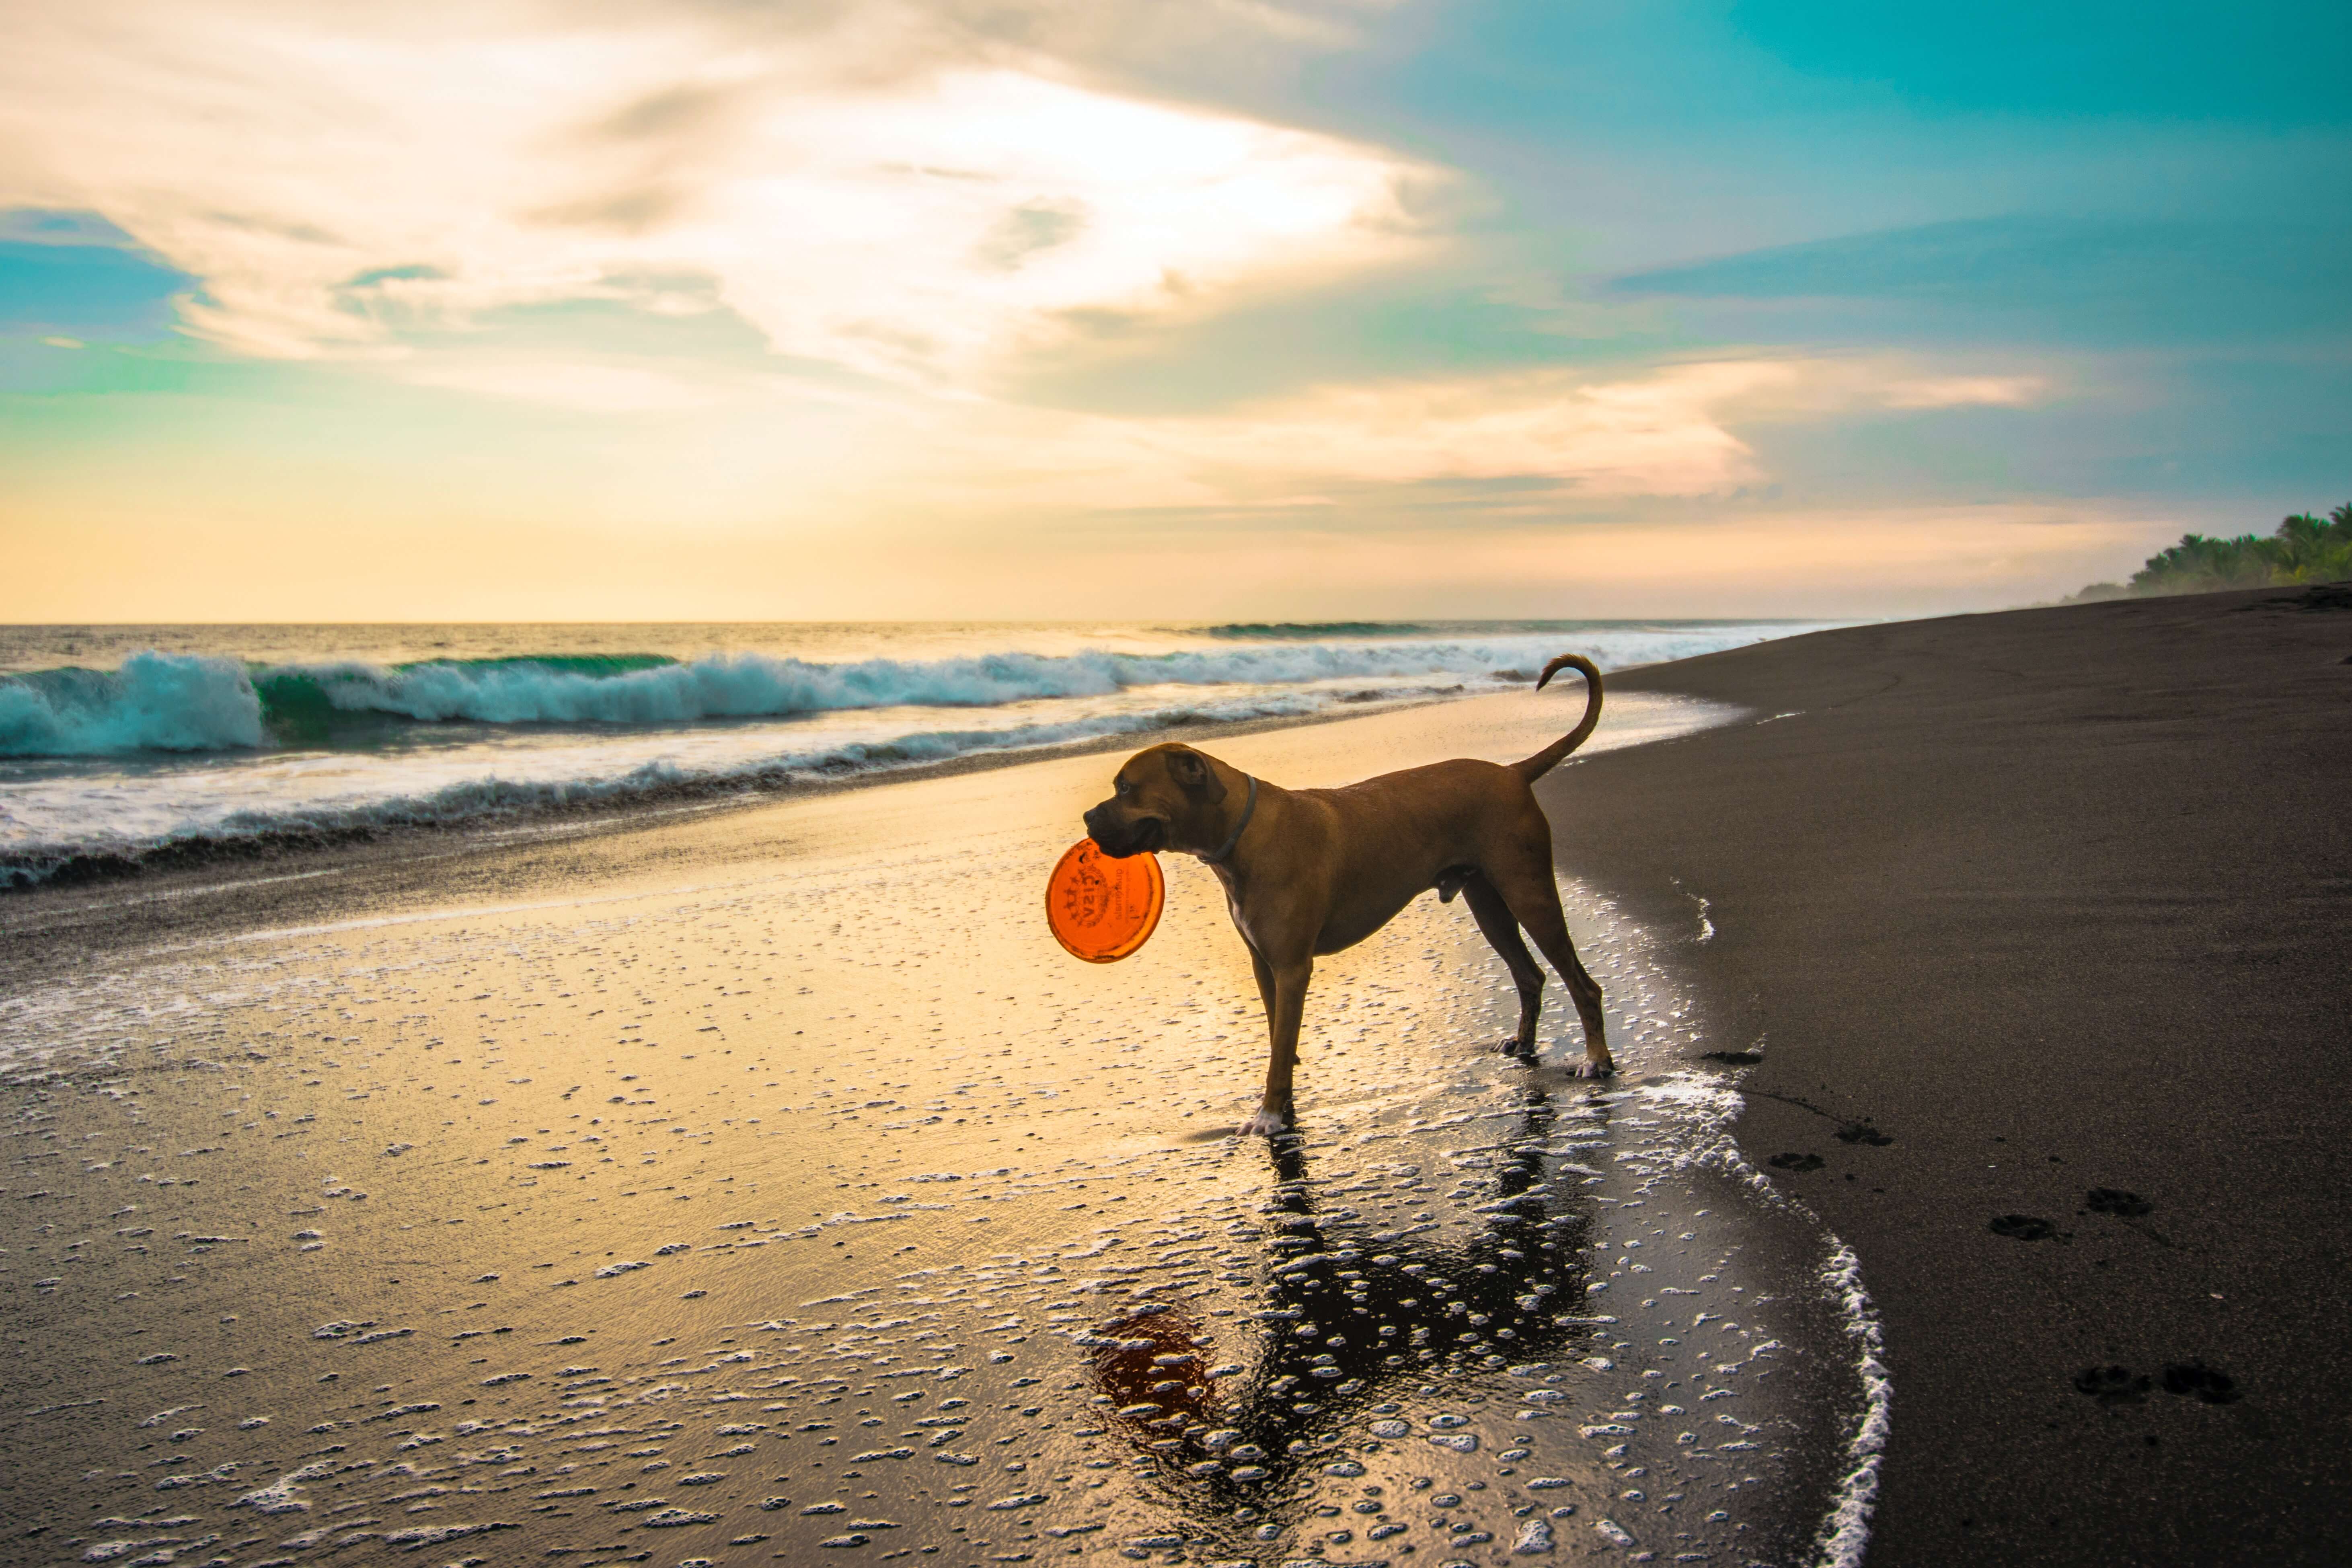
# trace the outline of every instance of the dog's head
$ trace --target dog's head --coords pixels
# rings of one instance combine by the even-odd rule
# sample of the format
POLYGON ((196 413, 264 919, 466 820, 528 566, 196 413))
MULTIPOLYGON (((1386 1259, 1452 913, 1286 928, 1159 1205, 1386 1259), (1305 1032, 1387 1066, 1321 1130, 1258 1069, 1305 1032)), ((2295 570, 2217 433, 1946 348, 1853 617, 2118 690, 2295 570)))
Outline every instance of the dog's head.
POLYGON ((1195 853, 1213 852, 1229 831, 1222 807, 1229 792, 1221 775, 1224 765, 1187 745, 1167 742, 1133 754, 1118 771, 1112 795, 1083 816, 1087 832, 1106 856, 1118 858, 1165 849, 1195 853))

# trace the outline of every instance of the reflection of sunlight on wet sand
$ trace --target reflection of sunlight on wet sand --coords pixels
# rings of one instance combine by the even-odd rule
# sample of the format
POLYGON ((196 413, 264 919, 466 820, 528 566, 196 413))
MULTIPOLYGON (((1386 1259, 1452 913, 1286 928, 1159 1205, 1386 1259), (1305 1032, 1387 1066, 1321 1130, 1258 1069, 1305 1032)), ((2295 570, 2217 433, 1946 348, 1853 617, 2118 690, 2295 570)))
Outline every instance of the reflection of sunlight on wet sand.
POLYGON ((1211 1294, 1133 1287, 1154 1297, 1083 1336, 1101 1426, 1193 1549, 1244 1554, 1274 1542, 1331 1552, 1443 1526, 1451 1550, 1540 1552, 1569 1531, 1612 1550, 1796 1551, 1828 1510, 1836 1435, 1856 1420, 1860 1392, 1837 1353, 1837 1310, 1811 1276, 1821 1260, 1803 1224, 1773 1221, 1722 1130, 1736 1103, 1718 1075, 1678 1069, 1662 1051, 1689 1048, 1688 1012, 1646 939, 1581 893, 1570 905, 1581 931, 1601 932, 1589 961, 1612 982, 1618 1031, 1637 1070, 1600 1087, 1558 1065, 1521 1066, 1478 1048, 1509 1009, 1509 990, 1482 947, 1417 910, 1407 933, 1445 984, 1396 986, 1398 965, 1336 980, 1342 1012, 1393 986, 1391 1026, 1435 1025, 1449 1058, 1425 1064, 1451 1080, 1395 1088, 1393 1058, 1324 1059, 1320 1115, 1268 1152, 1244 1142, 1228 1157, 1273 1167, 1254 1215, 1227 1215, 1226 1242, 1259 1249, 1258 1268, 1221 1277, 1254 1288, 1243 1310, 1195 1307, 1211 1294), (1441 1160, 1464 1173, 1460 1185, 1435 1198, 1422 1173, 1441 1160), (1433 1148, 1484 1122, 1468 1147, 1433 1148))
MULTIPOLYGON (((26 1392, 48 1436, 0 1487, 10 1517, 155 1518, 156 1483, 187 1530, 423 1547, 495 1531, 499 1558, 606 1548, 714 1556, 747 1537, 788 1561, 832 1542, 979 1563, 1016 1553, 1221 1561, 1370 1561, 1420 1542, 1484 1562, 1523 1542, 1788 1559, 1825 1513, 1852 1384, 1809 1227, 1759 1205, 1722 1139, 1723 1079, 1679 1069, 1701 1042, 1664 942, 1570 886, 1570 921, 1610 1000, 1625 1079, 1598 1086, 1567 1077, 1573 1026, 1548 1012, 1543 1067, 1496 1056, 1517 994, 1460 908, 1421 900, 1380 936, 1319 966, 1308 1022, 1298 1140, 1229 1141, 1263 1062, 1263 1021, 1211 878, 1172 859, 1161 931, 1127 963, 1082 967, 1051 944, 1034 896, 1109 764, 1084 757, 651 829, 639 845, 565 844, 467 910, 357 910, 267 937, 220 931, 53 988, 0 1025, 52 1053, 14 1081, 57 1148, 91 1152, 43 1182, 39 1300, 0 1307, 39 1350, 26 1392), (202 1404, 160 1470, 137 1419, 202 1404), (121 1250, 50 1262, 61 1241, 121 1230, 121 1250)), ((1234 740, 1230 751, 1279 776, 1331 779, 1469 747, 1441 709, 1234 740)))
MULTIPOLYGON (((1098 1401, 1115 1406, 1110 1427, 1152 1461, 1168 1500, 1202 1531, 1281 1529, 1315 1511, 1283 1496, 1304 1468, 1346 1482, 1392 1470, 1415 1436, 1458 1455, 1477 1452, 1476 1435, 1415 1429, 1397 1398, 1439 1365, 1453 1371, 1481 1362, 1495 1341, 1517 1358, 1557 1352, 1584 1327, 1568 1310, 1581 1300, 1582 1215, 1549 1214, 1538 1187, 1549 1107, 1541 1093, 1532 1095, 1517 1153, 1497 1184, 1507 1196, 1489 1206, 1490 1223, 1463 1250, 1418 1246, 1403 1236, 1379 1242, 1326 1230, 1304 1139, 1282 1139, 1271 1152, 1276 1180, 1264 1212, 1271 1266, 1263 1309, 1212 1328, 1181 1307, 1151 1302, 1092 1335, 1091 1373, 1098 1401)), ((1386 1515, 1430 1479, 1404 1476, 1359 1486, 1350 1522, 1379 1541, 1405 1528, 1386 1515)))

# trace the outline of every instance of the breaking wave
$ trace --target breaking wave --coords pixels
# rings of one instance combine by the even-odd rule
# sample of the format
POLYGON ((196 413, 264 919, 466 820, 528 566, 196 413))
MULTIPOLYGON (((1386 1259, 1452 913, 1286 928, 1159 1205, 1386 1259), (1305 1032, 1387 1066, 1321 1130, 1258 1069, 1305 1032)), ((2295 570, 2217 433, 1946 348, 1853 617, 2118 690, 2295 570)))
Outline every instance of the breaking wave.
POLYGON ((456 826, 560 811, 710 799, 765 788, 881 773, 983 753, 1012 752, 1184 726, 1307 716, 1324 706, 1303 694, 1277 694, 989 729, 929 731, 713 762, 668 756, 598 766, 569 750, 544 759, 552 771, 533 774, 528 759, 508 759, 509 772, 466 764, 450 782, 403 788, 370 779, 331 794, 287 798, 280 780, 239 790, 236 773, 210 774, 211 788, 187 778, 169 795, 116 787, 110 800, 79 800, 76 830, 10 843, 0 834, 0 889, 34 887, 62 873, 103 873, 277 847, 351 840, 390 829, 456 826))
MULTIPOLYGON (((0 755, 30 758, 379 743, 399 724, 452 722, 650 727, 898 707, 987 708, 1035 700, 1094 697, 1155 686, 1296 687, 1336 679, 1524 680, 1552 652, 1559 637, 1521 636, 1437 641, 1285 641, 1282 627, 1266 646, 1142 654, 1102 650, 1055 656, 1016 652, 923 661, 880 658, 830 664, 763 654, 722 655, 685 662, 661 656, 504 658, 384 666, 358 662, 251 667, 226 658, 142 652, 112 672, 69 668, 0 678, 0 755)), ((1770 635, 1761 627, 1743 637, 1715 626, 1688 632, 1586 633, 1577 642, 1606 666, 1677 658, 1770 635)), ((1337 626, 1295 628, 1330 637, 1337 626)))
POLYGON ((0 678, 0 756, 91 755, 144 750, 184 752, 260 746, 266 742, 260 700, 243 666, 233 659, 148 652, 132 655, 114 672, 66 668, 22 677, 0 678))

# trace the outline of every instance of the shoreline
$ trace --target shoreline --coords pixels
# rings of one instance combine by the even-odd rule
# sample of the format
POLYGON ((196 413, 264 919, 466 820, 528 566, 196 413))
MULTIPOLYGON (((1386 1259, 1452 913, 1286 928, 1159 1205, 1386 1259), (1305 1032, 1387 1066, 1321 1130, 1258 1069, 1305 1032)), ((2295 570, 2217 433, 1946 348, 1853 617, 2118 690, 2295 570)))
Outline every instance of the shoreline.
POLYGON ((2346 1265, 2336 1227, 2311 1223, 2351 1188, 2352 1110, 2322 1083, 2347 1038, 2344 975, 2352 973, 2352 842, 2340 794, 2352 768, 2352 617, 2340 593, 2263 590, 2029 610, 1839 630, 1709 656, 1629 676, 1620 688, 1685 692, 1775 717, 1576 762, 1539 784, 1564 864, 1648 921, 1674 927, 1718 1038, 1743 1058, 1736 1135, 1782 1188, 1852 1245, 1878 1308, 1897 1394, 1873 1530, 1874 1556, 1902 1563, 2336 1563, 2352 1554, 2352 1463, 2300 1436, 2329 1428, 2352 1395, 2327 1284, 2346 1265))
POLYGON ((576 837, 626 830, 635 823, 690 813, 747 809, 887 784, 908 783, 1147 745, 1195 736, 1217 738, 1339 721, 1460 700, 1446 697, 1370 706, 1358 711, 1327 710, 1307 714, 1224 721, 1209 721, 1147 731, 1119 731, 1034 746, 969 752, 936 761, 841 772, 834 777, 806 772, 774 783, 735 779, 692 780, 643 792, 625 800, 539 805, 458 820, 402 822, 314 830, 266 830, 246 835, 171 841, 142 850, 75 854, 33 881, 0 880, 0 898, 247 864, 276 862, 285 857, 322 856, 380 845, 390 854, 404 841, 425 837, 495 838, 543 827, 550 837, 576 837))
POLYGON ((425 842, 454 842, 453 854, 522 835, 556 839, 603 835, 683 816, 756 809, 898 783, 915 783, 1155 745, 1165 741, 1244 736, 1428 708, 1466 699, 1421 699, 1396 703, 1229 721, 1213 720, 996 750, 975 750, 934 761, 839 771, 836 776, 798 773, 782 781, 684 781, 625 798, 547 804, 457 820, 429 820, 315 830, 273 830, 205 839, 178 839, 139 851, 77 853, 36 881, 0 881, 0 910, 10 898, 205 872, 321 856, 380 847, 385 857, 425 842))
POLYGON ((299 881, 319 883, 310 891, 346 902, 389 897, 434 899, 440 876, 455 876, 464 884, 534 874, 530 867, 572 854, 593 858, 631 841, 805 804, 1136 750, 1171 740, 1212 746, 1234 740, 1530 697, 1532 689, 1320 710, 1316 712, 1092 736, 1043 746, 980 752, 834 778, 811 777, 780 784, 687 784, 664 798, 534 808, 508 816, 195 842, 186 849, 100 861, 83 874, 0 885, 0 936, 16 950, 0 973, 83 961, 77 942, 107 952, 125 942, 125 933, 88 917, 127 908, 152 911, 185 902, 170 921, 205 920, 205 900, 225 907, 250 889, 299 881))

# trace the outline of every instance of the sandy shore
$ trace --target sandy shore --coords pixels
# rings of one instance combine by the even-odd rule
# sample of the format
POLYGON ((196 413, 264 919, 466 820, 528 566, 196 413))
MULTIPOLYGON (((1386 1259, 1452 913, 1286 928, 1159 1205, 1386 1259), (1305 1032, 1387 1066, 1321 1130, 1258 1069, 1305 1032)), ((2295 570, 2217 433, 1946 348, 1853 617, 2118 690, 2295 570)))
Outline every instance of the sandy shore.
POLYGON ((2352 1030, 2352 596, 2340 589, 2239 594, 1993 615, 1831 632, 1633 673, 1619 689, 1673 689, 1785 717, 1573 765, 1544 786, 1567 863, 1663 929, 1674 927, 1716 1029, 1763 1058, 1744 1079, 1743 1146, 1820 1167, 1773 1172, 1855 1247, 1884 1318, 1896 1398, 1873 1557, 1887 1563, 2314 1563, 2352 1561, 2352 1462, 2341 1439, 2352 1382, 2342 1350, 2352 1106, 2337 1079, 2352 1030))
MULTIPOLYGON (((0 1319, 14 1362, 0 1420, 0 1562, 711 1562, 846 1560, 1479 1563, 1593 1555, 1786 1563, 1853 1552, 1877 1389, 1862 1364, 1874 1327, 1828 1233, 1759 1182, 1724 1137, 1734 1101, 1677 947, 1571 878, 1570 918, 1610 1000, 1623 1079, 1601 1089, 1494 1055, 1517 1010, 1509 984, 1460 908, 1429 900, 1318 973, 1301 1080, 1305 1138, 1282 1154, 1225 1135, 1253 1104, 1265 1047, 1252 983, 1209 876, 1175 861, 1162 930, 1136 959, 1100 968, 1068 960, 1042 926, 1042 879, 1111 770, 1091 755, 641 823, 619 832, 453 845, 46 890, 0 903, 0 1034, 11 1116, 0 1194, 0 1319)), ((1573 721, 1575 693, 1491 698, 1216 741, 1241 765, 1289 783, 1332 783, 1449 754, 1525 755, 1573 721)), ((1654 740, 1729 714, 1634 696, 1612 704, 1600 745, 1654 740)), ((1555 1061, 1579 1054, 1556 994, 1544 1037, 1555 1061)))

